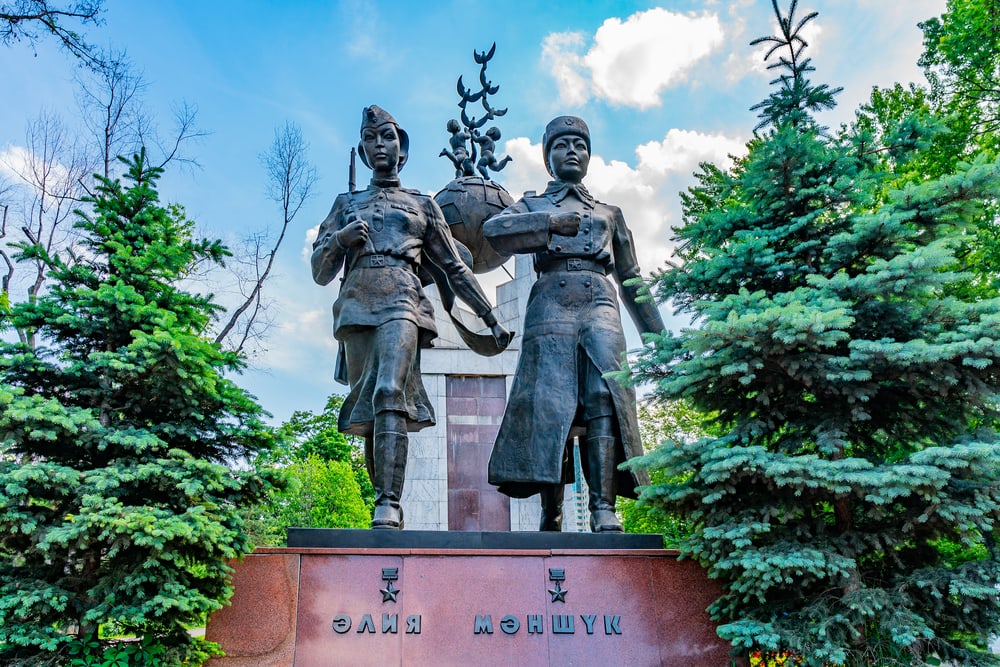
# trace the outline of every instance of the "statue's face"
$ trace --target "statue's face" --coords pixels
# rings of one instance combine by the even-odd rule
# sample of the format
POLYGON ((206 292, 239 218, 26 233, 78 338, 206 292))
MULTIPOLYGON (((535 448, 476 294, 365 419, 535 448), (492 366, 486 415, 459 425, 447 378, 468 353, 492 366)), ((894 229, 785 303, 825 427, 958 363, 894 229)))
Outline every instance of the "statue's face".
POLYGON ((552 141, 548 155, 549 165, 552 173, 561 180, 573 183, 580 183, 586 175, 588 170, 590 157, 586 140, 582 137, 575 135, 563 135, 552 141))
POLYGON ((400 152, 400 142, 398 134, 394 125, 389 122, 376 127, 365 127, 362 133, 361 141, 368 163, 376 174, 390 174, 397 170, 400 152))

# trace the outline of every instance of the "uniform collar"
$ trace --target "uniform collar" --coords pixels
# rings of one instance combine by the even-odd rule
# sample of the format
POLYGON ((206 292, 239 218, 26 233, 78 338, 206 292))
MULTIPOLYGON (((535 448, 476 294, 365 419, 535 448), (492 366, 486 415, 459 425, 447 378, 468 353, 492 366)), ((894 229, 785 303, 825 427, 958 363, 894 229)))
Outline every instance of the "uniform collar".
POLYGON ((542 196, 547 196, 556 203, 560 202, 570 195, 575 195, 582 202, 593 208, 596 201, 583 184, 575 184, 560 180, 554 180, 550 182, 542 196))
POLYGON ((384 178, 386 179, 372 177, 370 186, 380 188, 400 188, 400 180, 397 178, 384 178))

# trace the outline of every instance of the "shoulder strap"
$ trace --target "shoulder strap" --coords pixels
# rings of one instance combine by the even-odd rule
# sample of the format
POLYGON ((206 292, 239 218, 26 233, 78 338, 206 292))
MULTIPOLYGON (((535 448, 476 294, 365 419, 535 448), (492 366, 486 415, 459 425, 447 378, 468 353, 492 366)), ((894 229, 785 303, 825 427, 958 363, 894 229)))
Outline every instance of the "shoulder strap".
POLYGON ((535 191, 526 191, 523 196, 522 199, 526 208, 528 209, 528 212, 535 212, 531 205, 531 200, 537 196, 535 191))

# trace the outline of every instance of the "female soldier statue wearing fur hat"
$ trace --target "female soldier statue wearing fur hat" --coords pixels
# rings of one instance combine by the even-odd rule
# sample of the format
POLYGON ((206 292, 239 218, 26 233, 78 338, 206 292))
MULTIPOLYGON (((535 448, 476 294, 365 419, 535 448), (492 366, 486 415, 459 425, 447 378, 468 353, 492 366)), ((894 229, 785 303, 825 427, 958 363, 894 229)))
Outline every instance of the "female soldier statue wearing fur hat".
POLYGON ((335 337, 343 344, 350 390, 339 415, 339 431, 364 436, 366 461, 376 494, 372 528, 403 528, 403 514, 399 503, 404 479, 409 433, 434 424, 434 414, 420 376, 420 351, 437 335, 432 307, 424 293, 418 272, 422 263, 433 262, 455 292, 490 329, 500 350, 509 343, 510 335, 496 320, 489 303, 472 272, 461 259, 440 209, 430 196, 400 187, 398 172, 406 162, 409 138, 391 115, 375 105, 364 108, 359 152, 365 165, 374 171, 368 189, 339 195, 326 219, 321 223, 311 259, 314 281, 324 286, 343 270, 344 277, 333 309, 335 337))
POLYGON ((625 306, 640 332, 660 332, 665 327, 654 303, 638 298, 638 286, 624 283, 640 276, 631 235, 619 208, 595 200, 581 183, 589 166, 591 143, 588 125, 578 117, 561 116, 548 123, 542 142, 546 167, 554 179, 540 195, 529 194, 484 225, 485 236, 498 251, 508 253, 533 253, 537 277, 526 306, 524 339, 508 403, 489 464, 489 481, 507 495, 523 498, 540 492, 542 503, 541 530, 560 530, 564 484, 573 479, 566 445, 574 435, 580 437, 582 468, 590 489, 591 528, 595 532, 619 532, 623 529, 615 513, 616 495, 635 497, 635 486, 649 483, 643 472, 618 472, 617 464, 642 452, 633 390, 604 375, 619 370, 626 345, 612 276, 617 283, 625 306))

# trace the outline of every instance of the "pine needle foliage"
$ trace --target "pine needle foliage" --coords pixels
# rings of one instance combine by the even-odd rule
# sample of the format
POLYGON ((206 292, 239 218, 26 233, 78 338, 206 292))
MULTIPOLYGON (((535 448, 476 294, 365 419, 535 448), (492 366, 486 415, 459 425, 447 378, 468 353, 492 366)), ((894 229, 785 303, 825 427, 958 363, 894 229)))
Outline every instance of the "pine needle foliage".
POLYGON ((191 638, 186 627, 196 627, 231 594, 228 563, 248 549, 237 508, 259 497, 271 482, 256 472, 235 470, 230 464, 269 447, 273 438, 257 402, 224 375, 241 370, 241 360, 205 338, 206 327, 218 309, 209 297, 187 292, 180 285, 200 263, 221 261, 227 252, 220 242, 193 239, 193 224, 178 206, 160 206, 155 184, 162 171, 149 165, 144 151, 126 162, 125 182, 101 178, 76 224, 82 240, 70 259, 25 245, 21 256, 41 258, 48 268, 53 287, 34 301, 13 305, 5 315, 9 324, 37 331, 37 348, 7 343, 0 348, 0 663, 63 666, 84 649, 106 656, 115 653, 101 633, 135 635, 142 640, 130 654, 156 656, 143 664, 199 664, 215 647, 191 638))
MULTIPOLYGON (((641 500, 685 517, 692 529, 681 550, 704 564, 725 590, 709 610, 736 649, 789 650, 811 665, 919 665, 939 659, 970 665, 1000 664, 986 649, 987 638, 998 630, 1000 566, 992 535, 1000 515, 1000 443, 994 433, 975 427, 991 419, 1000 385, 1000 299, 963 299, 951 290, 966 279, 954 257, 968 226, 1000 191, 1000 163, 980 156, 939 177, 899 179, 890 160, 911 166, 921 141, 898 142, 891 152, 872 148, 873 134, 827 133, 814 114, 833 105, 835 90, 809 83, 801 30, 816 14, 794 21, 795 1, 786 17, 774 2, 780 34, 766 39, 779 56, 774 91, 758 107, 762 123, 744 156, 729 171, 703 164, 696 185, 683 195, 684 225, 677 230, 680 262, 657 277, 653 293, 694 317, 697 328, 656 336, 635 368, 638 380, 652 381, 659 400, 686 400, 704 412, 717 414, 718 433, 692 442, 667 442, 634 464, 660 471, 665 482, 645 489, 641 500)), ((919 116, 906 116, 910 134, 923 132, 919 116)))

